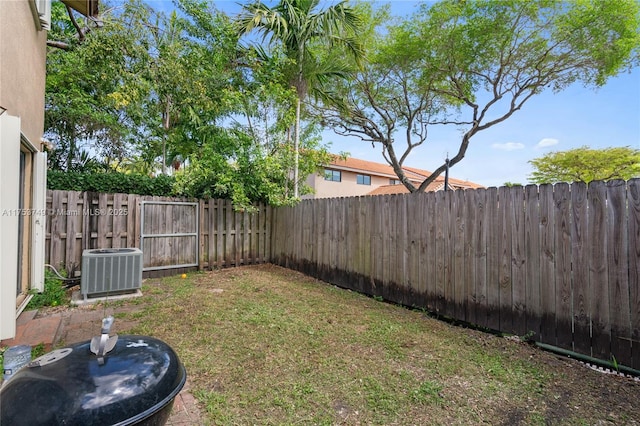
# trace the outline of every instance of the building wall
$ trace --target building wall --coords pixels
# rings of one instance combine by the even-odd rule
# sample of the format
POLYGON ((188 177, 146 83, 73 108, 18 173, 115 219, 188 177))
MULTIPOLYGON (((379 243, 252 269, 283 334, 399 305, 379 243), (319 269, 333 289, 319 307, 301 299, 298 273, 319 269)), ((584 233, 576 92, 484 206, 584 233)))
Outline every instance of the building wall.
POLYGON ((390 177, 371 176, 371 185, 363 185, 357 183, 357 177, 358 173, 347 171, 341 171, 341 182, 338 182, 325 180, 324 175, 311 175, 307 180, 308 185, 315 189, 315 194, 301 197, 304 199, 313 198, 343 197, 365 195, 381 185, 389 185, 390 181, 390 177))
MULTIPOLYGON (((0 242, 0 273, 4 279, 0 283, 0 339, 10 338, 15 335, 15 316, 28 300, 28 290, 32 288, 42 289, 43 260, 33 261, 44 246, 41 242, 34 247, 34 238, 42 233, 43 221, 28 213, 44 207, 41 195, 45 188, 45 179, 40 179, 37 187, 33 179, 35 157, 46 155, 41 152, 41 142, 44 126, 44 103, 46 67, 46 44, 47 32, 42 30, 36 18, 34 0, 0 1, 0 115, 0 145, 4 166, 0 167, 0 178, 3 188, 0 216, 0 228, 2 235, 0 242), (36 196, 40 201, 38 205, 33 203, 36 196)), ((46 162, 40 161, 42 170, 38 173, 46 173, 46 162)))
POLYGON ((44 125, 44 100, 46 64, 46 46, 47 32, 36 27, 36 23, 31 5, 31 0, 9 1, 1 0, 0 8, 0 106, 8 111, 4 112, 21 118, 21 131, 31 143, 39 149, 44 125))

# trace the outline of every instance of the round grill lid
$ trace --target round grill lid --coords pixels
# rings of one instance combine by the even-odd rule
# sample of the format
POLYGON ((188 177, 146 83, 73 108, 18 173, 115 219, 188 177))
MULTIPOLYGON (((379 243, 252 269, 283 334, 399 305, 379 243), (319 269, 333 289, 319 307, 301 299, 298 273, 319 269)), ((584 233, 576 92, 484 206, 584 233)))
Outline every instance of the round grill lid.
POLYGON ((10 381, 5 384, 0 392, 0 424, 15 425, 131 425, 143 421, 171 403, 186 382, 186 372, 175 352, 164 342, 148 336, 127 335, 118 337, 112 350, 100 357, 92 353, 90 341, 85 342, 52 352, 37 359, 16 373, 10 381))

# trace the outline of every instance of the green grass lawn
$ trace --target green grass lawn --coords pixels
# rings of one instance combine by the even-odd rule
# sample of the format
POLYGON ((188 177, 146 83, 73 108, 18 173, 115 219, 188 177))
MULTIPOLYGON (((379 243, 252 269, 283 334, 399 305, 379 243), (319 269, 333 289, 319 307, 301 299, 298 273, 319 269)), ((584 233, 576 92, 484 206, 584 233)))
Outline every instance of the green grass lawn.
POLYGON ((192 274, 185 279, 178 277, 146 280, 143 289, 144 296, 131 302, 141 305, 139 311, 126 314, 124 319, 137 321, 130 333, 147 334, 163 339, 177 351, 187 369, 192 391, 199 402, 207 423, 214 425, 277 425, 444 424, 627 424, 640 418, 640 382, 595 372, 576 362, 563 359, 521 343, 477 331, 456 327, 429 317, 423 313, 389 304, 309 278, 296 272, 270 265, 263 265, 192 274))

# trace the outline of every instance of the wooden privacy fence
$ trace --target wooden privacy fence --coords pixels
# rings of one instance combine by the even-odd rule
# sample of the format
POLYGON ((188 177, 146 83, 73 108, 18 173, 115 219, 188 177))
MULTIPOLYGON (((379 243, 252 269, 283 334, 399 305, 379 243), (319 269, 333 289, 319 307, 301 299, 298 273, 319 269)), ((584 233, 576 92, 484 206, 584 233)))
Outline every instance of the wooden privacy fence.
POLYGON ((199 251, 198 239, 199 235, 199 203, 184 201, 152 201, 144 200, 139 203, 139 214, 141 222, 140 229, 140 247, 143 253, 143 270, 162 270, 194 267, 198 267, 199 251))
POLYGON ((538 341, 605 360, 615 359, 618 364, 640 369, 640 179, 629 181, 594 182, 587 186, 579 183, 415 194, 326 199, 301 202, 298 206, 275 209, 273 215, 272 262, 296 269, 329 282, 409 306, 422 307, 446 316, 504 332, 531 336, 538 341))
POLYGON ((184 269, 228 267, 237 265, 268 262, 270 255, 269 216, 271 209, 263 205, 256 206, 256 212, 235 212, 229 200, 196 200, 196 208, 191 207, 192 200, 178 198, 68 191, 48 190, 47 195, 47 214, 45 252, 45 262, 69 270, 77 270, 82 263, 82 253, 84 249, 110 248, 139 248, 144 241, 143 253, 145 269, 156 269, 155 273, 145 273, 146 276, 162 275, 162 269, 172 274, 181 272, 180 266, 195 263, 194 267, 184 269))
POLYGON ((230 200, 211 199, 200 203, 200 267, 209 269, 269 262, 270 258, 271 226, 271 217, 272 207, 259 204, 254 212, 240 211, 234 211, 230 200))
POLYGON ((178 208, 191 200, 160 197, 66 191, 47 191, 46 262, 60 268, 78 269, 84 249, 140 247, 141 237, 167 239, 144 247, 145 266, 165 266, 171 262, 184 264, 186 259, 197 259, 198 269, 210 269, 271 261, 309 274, 331 283, 496 330, 521 335, 532 334, 537 341, 573 351, 640 369, 640 180, 597 182, 589 184, 563 184, 400 195, 307 200, 297 206, 274 209, 259 205, 254 212, 235 212, 228 200, 199 200, 196 208, 178 208), (141 208, 146 202, 154 208, 146 210, 143 222, 141 208))

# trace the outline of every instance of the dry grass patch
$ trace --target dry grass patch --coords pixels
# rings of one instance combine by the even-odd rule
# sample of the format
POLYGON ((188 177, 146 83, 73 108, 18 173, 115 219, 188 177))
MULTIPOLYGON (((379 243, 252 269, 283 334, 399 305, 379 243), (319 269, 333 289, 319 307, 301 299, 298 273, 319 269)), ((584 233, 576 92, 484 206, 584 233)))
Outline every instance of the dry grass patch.
POLYGON ((559 424, 633 424, 640 416, 640 384, 627 379, 599 374, 580 365, 519 343, 437 321, 419 312, 392 305, 326 284, 289 270, 270 265, 263 265, 192 274, 187 279, 175 278, 146 281, 141 301, 142 313, 134 314, 137 325, 130 332, 153 335, 164 340, 177 350, 187 369, 192 388, 204 411, 203 416, 211 425, 348 424, 559 424))

